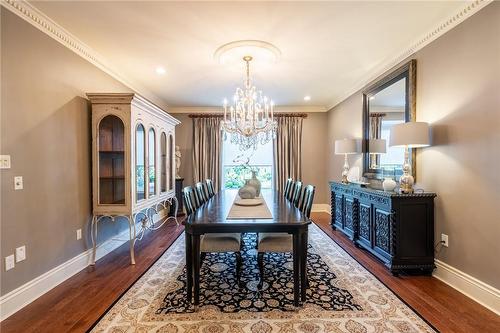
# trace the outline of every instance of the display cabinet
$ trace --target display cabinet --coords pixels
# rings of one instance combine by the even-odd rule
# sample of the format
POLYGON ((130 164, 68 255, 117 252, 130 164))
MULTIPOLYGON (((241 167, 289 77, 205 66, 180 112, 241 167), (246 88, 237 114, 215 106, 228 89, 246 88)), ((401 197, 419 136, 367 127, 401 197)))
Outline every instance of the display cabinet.
POLYGON ((93 245, 92 265, 94 264, 97 245, 98 225, 103 219, 124 220, 129 224, 131 264, 135 264, 134 253, 134 243, 141 239, 147 229, 154 230, 171 219, 176 221, 178 202, 175 195, 175 126, 180 122, 160 108, 135 93, 89 93, 87 95, 92 105, 92 155, 93 215, 91 227, 91 234, 93 245), (159 219, 160 211, 175 210, 174 214, 164 219, 159 219))

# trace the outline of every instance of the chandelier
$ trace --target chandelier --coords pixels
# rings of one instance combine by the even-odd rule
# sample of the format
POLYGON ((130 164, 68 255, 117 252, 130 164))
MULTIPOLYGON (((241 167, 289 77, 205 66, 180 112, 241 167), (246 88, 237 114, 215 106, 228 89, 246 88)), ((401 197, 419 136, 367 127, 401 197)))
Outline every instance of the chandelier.
POLYGON ((250 62, 254 59, 250 56, 244 56, 243 60, 246 64, 246 78, 243 90, 238 87, 233 97, 233 102, 231 106, 228 106, 228 101, 224 99, 224 117, 221 123, 221 128, 224 132, 224 139, 226 140, 229 133, 231 143, 238 145, 241 150, 246 150, 251 148, 256 149, 259 143, 264 144, 275 138, 276 134, 277 123, 274 119, 274 102, 262 94, 262 91, 257 91, 256 87, 250 83, 250 62))

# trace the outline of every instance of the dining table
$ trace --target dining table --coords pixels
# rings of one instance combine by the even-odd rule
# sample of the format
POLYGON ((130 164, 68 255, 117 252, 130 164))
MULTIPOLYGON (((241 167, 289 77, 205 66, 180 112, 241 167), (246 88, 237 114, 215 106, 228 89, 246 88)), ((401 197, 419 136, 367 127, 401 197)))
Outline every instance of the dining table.
POLYGON ((217 193, 186 218, 185 223, 186 277, 187 300, 197 308, 200 302, 200 270, 201 266, 200 237, 205 234, 214 233, 286 233, 292 235, 293 243, 293 282, 294 306, 298 307, 306 301, 306 288, 307 280, 306 273, 308 238, 308 226, 312 221, 279 191, 268 189, 262 189, 261 194, 273 216, 269 218, 256 218, 232 219, 227 216, 239 192, 235 189, 226 189, 217 193))

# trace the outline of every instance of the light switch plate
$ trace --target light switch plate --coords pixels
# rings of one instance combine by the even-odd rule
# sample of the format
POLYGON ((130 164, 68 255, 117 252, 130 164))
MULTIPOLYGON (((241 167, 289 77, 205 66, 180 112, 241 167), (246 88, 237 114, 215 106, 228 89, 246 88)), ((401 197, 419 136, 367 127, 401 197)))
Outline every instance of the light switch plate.
POLYGON ((443 245, 443 246, 448 247, 449 245, 448 239, 448 235, 444 234, 441 234, 441 238, 443 245))
POLYGON ((77 240, 80 240, 82 237, 82 229, 77 229, 76 234, 77 232, 77 237, 76 235, 77 240))
POLYGON ((10 169, 11 167, 11 160, 10 155, 0 155, 0 169, 10 169))
POLYGON ((26 259, 26 248, 23 244, 23 246, 16 248, 16 263, 20 262, 26 259))
POLYGON ((6 257, 5 258, 5 270, 7 271, 14 268, 15 266, 15 261, 14 256, 13 254, 6 257))
POLYGON ((14 179, 14 189, 17 190, 22 190, 23 188, 23 177, 21 176, 16 176, 14 179))

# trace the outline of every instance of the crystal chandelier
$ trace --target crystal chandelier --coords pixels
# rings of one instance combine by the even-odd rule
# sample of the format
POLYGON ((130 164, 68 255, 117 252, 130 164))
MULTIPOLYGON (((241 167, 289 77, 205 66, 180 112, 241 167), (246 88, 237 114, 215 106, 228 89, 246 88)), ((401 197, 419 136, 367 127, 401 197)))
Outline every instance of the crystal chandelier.
POLYGON ((275 138, 277 125, 273 112, 274 106, 274 102, 262 94, 262 91, 257 91, 256 87, 251 84, 250 77, 250 66, 251 56, 244 56, 243 59, 246 64, 246 77, 244 89, 237 88, 233 98, 233 104, 229 107, 226 98, 224 101, 224 118, 221 124, 221 128, 224 132, 224 139, 226 140, 229 133, 232 143, 238 145, 241 150, 246 150, 250 148, 256 149, 259 143, 264 144, 275 138))

